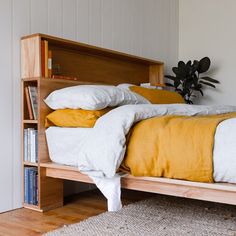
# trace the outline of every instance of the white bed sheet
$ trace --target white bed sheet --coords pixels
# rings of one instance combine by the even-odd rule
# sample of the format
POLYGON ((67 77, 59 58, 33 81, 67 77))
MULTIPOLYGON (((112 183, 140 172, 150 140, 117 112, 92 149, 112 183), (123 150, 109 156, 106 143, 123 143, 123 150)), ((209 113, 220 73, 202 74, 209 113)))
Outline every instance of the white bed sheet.
POLYGON ((78 165, 78 155, 74 153, 75 147, 79 146, 84 138, 85 140, 90 131, 91 133, 91 128, 69 128, 53 127, 49 127, 46 131, 46 135, 49 152, 50 158, 53 162, 66 165, 73 166, 77 167, 78 165))
MULTIPOLYGON (((214 178, 215 182, 221 182, 236 183, 236 118, 232 118, 224 121, 219 124, 216 130, 215 137, 215 141, 213 155, 214 174, 214 178)), ((48 145, 50 157, 52 161, 57 163, 78 167, 78 160, 79 156, 73 151, 76 147, 80 146, 82 142, 86 137, 92 129, 90 128, 71 128, 50 127, 46 131, 48 145)))

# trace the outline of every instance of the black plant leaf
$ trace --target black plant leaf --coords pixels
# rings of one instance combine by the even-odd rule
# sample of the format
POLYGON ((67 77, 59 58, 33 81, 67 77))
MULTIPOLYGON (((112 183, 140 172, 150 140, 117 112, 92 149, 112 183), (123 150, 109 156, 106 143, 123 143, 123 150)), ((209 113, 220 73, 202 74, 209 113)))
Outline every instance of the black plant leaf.
POLYGON ((199 62, 198 69, 197 68, 198 73, 205 73, 210 67, 211 62, 209 58, 207 57, 202 58, 199 62))
POLYGON ((209 82, 216 83, 221 83, 219 81, 207 76, 203 77, 200 78, 203 80, 205 80, 209 82))
POLYGON ((204 84, 211 87, 215 88, 215 85, 211 84, 211 83, 200 80, 199 83, 204 84))
POLYGON ((204 95, 204 94, 202 90, 201 89, 197 90, 200 92, 203 97, 204 95))
POLYGON ((174 81, 175 81, 176 77, 174 76, 169 75, 165 75, 165 77, 174 81))
POLYGON ((195 97, 194 91, 198 92, 203 96, 203 89, 205 85, 208 86, 215 88, 215 84, 219 83, 219 81, 207 76, 200 77, 200 73, 205 73, 210 67, 211 62, 209 58, 205 57, 200 60, 201 61, 196 60, 192 61, 190 60, 186 63, 182 61, 179 61, 178 66, 172 68, 173 72, 174 72, 175 76, 170 75, 166 75, 165 77, 171 80, 172 83, 166 83, 166 86, 174 87, 176 92, 178 92, 185 100, 187 104, 193 104, 192 100, 190 99, 195 97))
POLYGON ((171 87, 176 87, 174 85, 169 83, 165 83, 165 85, 171 87))

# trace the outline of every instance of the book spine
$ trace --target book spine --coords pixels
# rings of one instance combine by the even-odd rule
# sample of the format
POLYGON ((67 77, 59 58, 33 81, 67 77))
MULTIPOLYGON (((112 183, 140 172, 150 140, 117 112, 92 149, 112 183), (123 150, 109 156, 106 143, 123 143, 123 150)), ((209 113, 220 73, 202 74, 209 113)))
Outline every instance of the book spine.
POLYGON ((31 169, 33 168, 29 169, 29 204, 33 204, 33 169, 31 169))
POLYGON ((36 205, 36 170, 31 171, 33 172, 33 185, 32 187, 33 191, 32 189, 33 198, 32 196, 33 200, 33 204, 36 205))
POLYGON ((45 44, 45 76, 47 79, 48 75, 48 41, 45 40, 44 42, 45 44))
POLYGON ((42 77, 45 77, 45 43, 43 39, 41 42, 41 71, 42 77))
POLYGON ((30 161, 31 157, 31 152, 30 154, 31 150, 30 137, 30 132, 31 128, 28 128, 27 131, 27 161, 31 162, 30 161))
POLYGON ((24 169, 24 202, 27 203, 28 203, 28 169, 26 166, 24 169))
POLYGON ((36 115, 34 107, 34 100, 33 95, 34 97, 33 92, 33 87, 32 86, 28 86, 30 101, 30 102, 33 114, 33 118, 36 119, 36 115))
POLYGON ((28 86, 26 87, 25 88, 25 94, 27 106, 28 110, 29 118, 31 120, 35 119, 33 117, 33 113, 30 100, 29 90, 28 86))
POLYGON ((38 161, 38 130, 35 130, 35 157, 36 155, 35 159, 37 163, 38 161))
POLYGON ((48 77, 51 78, 52 76, 52 52, 50 49, 48 52, 48 77))
POLYGON ((33 129, 30 129, 30 162, 34 162, 33 159, 34 150, 32 149, 34 149, 33 145, 34 147, 33 142, 33 131, 34 133, 33 129))
POLYGON ((27 154, 28 156, 27 143, 28 145, 27 140, 27 129, 24 129, 24 161, 27 161, 28 159, 27 154))
POLYGON ((55 79, 61 79, 68 80, 79 81, 79 78, 77 77, 68 76, 56 75, 52 75, 52 78, 55 79))
POLYGON ((32 129, 31 134, 31 144, 32 142, 31 149, 31 156, 32 154, 31 158, 31 162, 35 163, 36 162, 35 153, 35 129, 32 129))
POLYGON ((37 87, 33 86, 28 86, 29 91, 29 95, 32 109, 33 113, 33 116, 35 120, 37 119, 38 115, 38 105, 37 101, 38 95, 37 87))
POLYGON ((39 194, 38 187, 38 172, 36 172, 36 205, 38 205, 39 194))

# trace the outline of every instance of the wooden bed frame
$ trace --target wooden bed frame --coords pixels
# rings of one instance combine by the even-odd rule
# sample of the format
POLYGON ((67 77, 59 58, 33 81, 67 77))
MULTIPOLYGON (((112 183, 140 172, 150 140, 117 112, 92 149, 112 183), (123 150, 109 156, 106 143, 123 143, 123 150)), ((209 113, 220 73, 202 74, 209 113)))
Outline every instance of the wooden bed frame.
MULTIPOLYGON (((23 162, 23 168, 27 166, 34 166, 38 168, 39 176, 39 204, 36 206, 23 203, 24 207, 40 211, 44 211, 58 207, 63 206, 63 180, 70 180, 87 183, 92 183, 92 180, 87 176, 79 172, 77 168, 57 164, 50 161, 45 136, 44 122, 46 115, 52 111, 45 104, 43 100, 51 91, 65 87, 81 84, 111 84, 128 83, 137 84, 150 82, 152 85, 163 84, 163 68, 164 64, 161 62, 142 58, 84 44, 41 34, 36 34, 24 37, 21 39, 22 82, 22 108, 23 112, 22 123, 22 128, 34 127, 38 129, 38 148, 39 163, 33 163, 23 162), (41 40, 47 40, 49 47, 53 54, 53 61, 60 65, 61 75, 79 78, 76 80, 70 80, 46 78, 42 78, 41 59, 41 40), (24 89, 27 85, 33 85, 38 87, 38 120, 29 120, 24 89)), ((212 184, 162 178, 144 177, 135 177, 128 175, 122 178, 122 188, 156 193, 189 198, 236 205, 236 184, 216 183, 212 184)), ((22 143, 22 157, 24 147, 22 143)))

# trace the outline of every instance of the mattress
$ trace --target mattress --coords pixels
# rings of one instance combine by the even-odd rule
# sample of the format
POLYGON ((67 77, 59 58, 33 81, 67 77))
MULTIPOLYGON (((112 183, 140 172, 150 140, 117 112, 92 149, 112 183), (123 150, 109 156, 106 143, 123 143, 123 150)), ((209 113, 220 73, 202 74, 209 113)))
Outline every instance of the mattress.
MULTIPOLYGON (((236 118, 232 118, 224 121, 219 124, 216 130, 214 147, 213 154, 214 178, 215 182, 221 182, 236 183, 236 122, 236 118)), ((77 166, 79 156, 77 152, 78 148, 82 145, 88 134, 91 132, 92 128, 69 128, 51 127, 46 130, 46 134, 50 157, 52 161, 61 164, 73 166, 77 166)))

